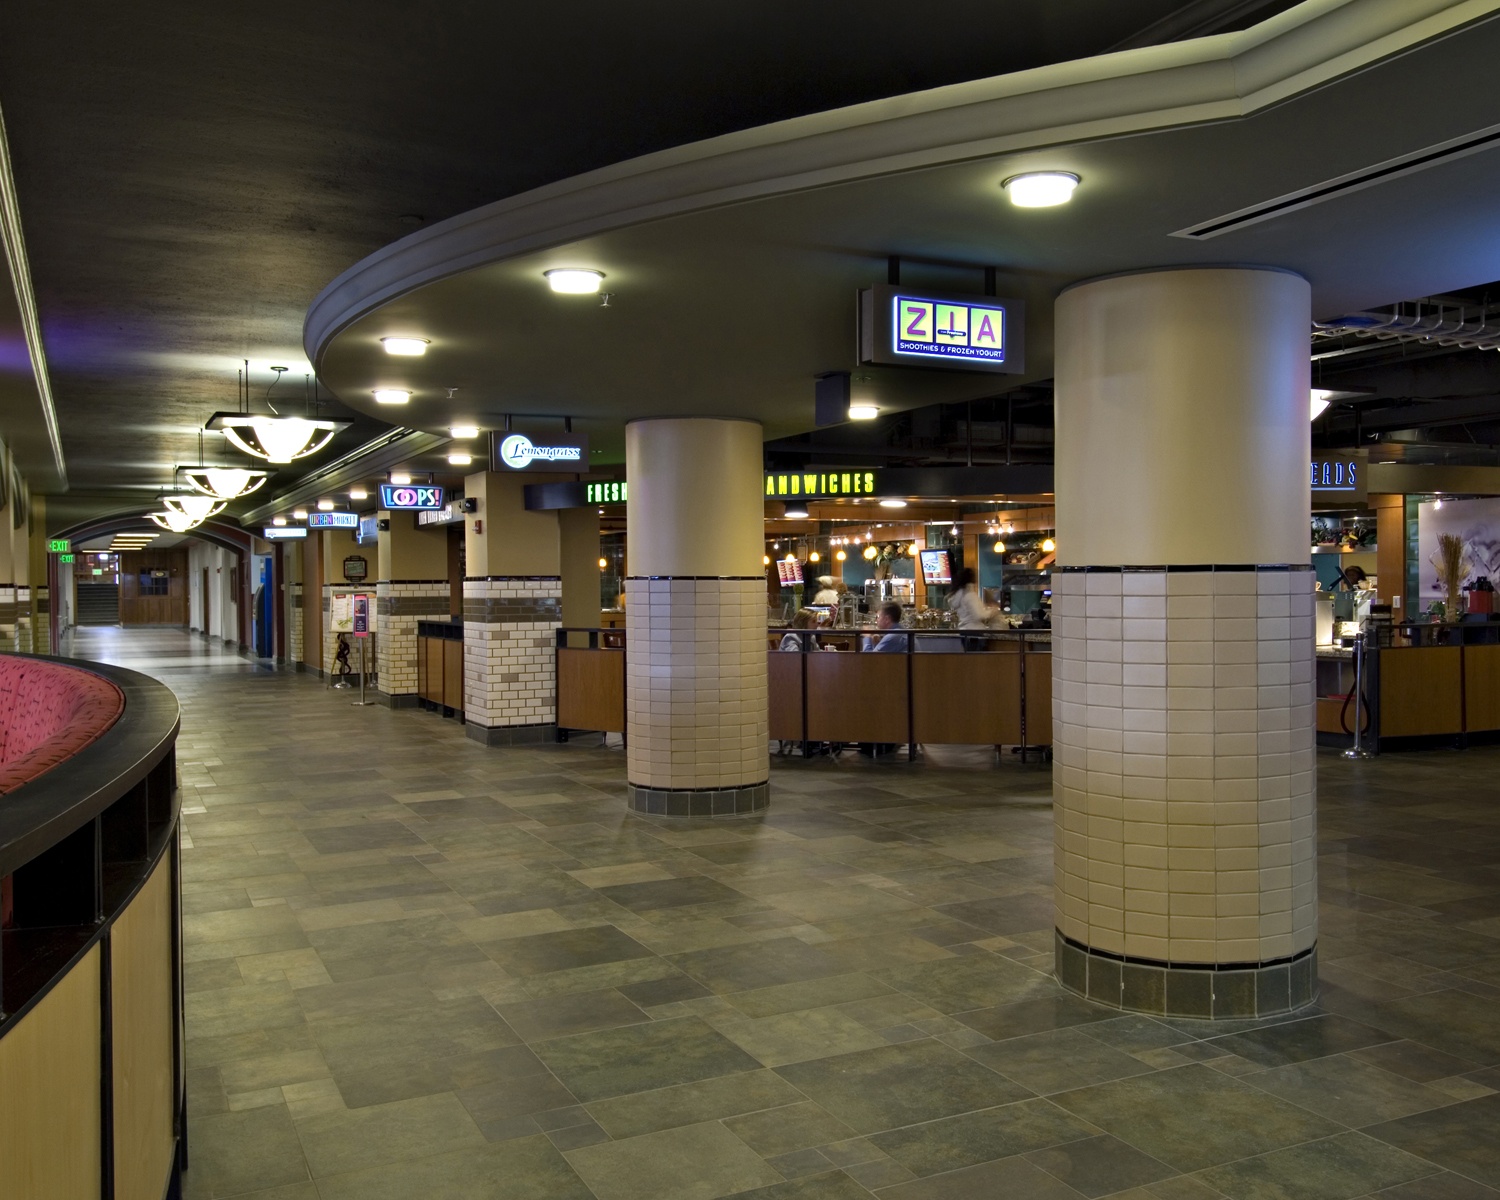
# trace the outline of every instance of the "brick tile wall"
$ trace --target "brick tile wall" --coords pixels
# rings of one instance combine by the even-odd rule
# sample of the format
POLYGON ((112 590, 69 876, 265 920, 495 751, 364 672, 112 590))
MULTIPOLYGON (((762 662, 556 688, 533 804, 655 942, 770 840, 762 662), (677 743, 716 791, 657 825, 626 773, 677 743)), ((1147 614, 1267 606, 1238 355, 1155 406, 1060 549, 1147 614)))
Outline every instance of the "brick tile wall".
POLYGON ((556 722, 555 642, 561 619, 561 580, 557 577, 471 579, 464 582, 464 686, 465 720, 481 727, 540 725, 556 722))
POLYGON ((1057 921, 1061 933, 1098 950, 1175 963, 1256 962, 1283 958, 1309 948, 1316 941, 1313 574, 1284 568, 1251 570, 1058 572, 1053 575, 1054 777, 1057 921))

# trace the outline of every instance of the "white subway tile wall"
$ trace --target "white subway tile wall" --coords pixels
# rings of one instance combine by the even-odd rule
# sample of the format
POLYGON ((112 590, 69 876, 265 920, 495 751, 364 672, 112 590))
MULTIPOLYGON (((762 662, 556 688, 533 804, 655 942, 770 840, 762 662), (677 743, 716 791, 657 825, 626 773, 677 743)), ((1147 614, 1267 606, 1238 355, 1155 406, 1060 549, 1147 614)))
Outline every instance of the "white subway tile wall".
POLYGON ((1314 578, 1310 570, 1058 572, 1053 577, 1055 875, 1058 928, 1064 935, 1096 950, 1163 962, 1201 964, 1266 962, 1299 953, 1316 942, 1314 578))
POLYGON ((301 662, 304 649, 303 585, 299 582, 288 585, 290 612, 288 636, 288 658, 293 663, 301 662))
POLYGON ((746 786, 765 782, 769 772, 765 585, 761 579, 629 579, 626 583, 626 679, 628 780, 639 787, 708 789, 746 786))
POLYGON ((550 724, 556 722, 556 632, 560 625, 561 584, 560 577, 464 580, 464 674, 465 720, 484 728, 550 724), (482 620, 485 613, 503 617, 498 620, 482 620))
POLYGON ((449 586, 446 581, 380 581, 375 584, 376 659, 374 668, 378 675, 378 689, 385 696, 411 695, 417 693, 417 624, 419 620, 447 620, 450 607, 449 586))

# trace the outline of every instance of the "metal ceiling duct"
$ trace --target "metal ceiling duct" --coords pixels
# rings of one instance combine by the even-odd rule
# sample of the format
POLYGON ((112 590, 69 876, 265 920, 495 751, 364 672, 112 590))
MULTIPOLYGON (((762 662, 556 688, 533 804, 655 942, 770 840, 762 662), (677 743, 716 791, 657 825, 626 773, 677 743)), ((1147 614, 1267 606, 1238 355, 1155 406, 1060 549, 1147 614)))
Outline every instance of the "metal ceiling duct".
POLYGON ((1390 313, 1369 311, 1354 313, 1314 323, 1313 331, 1315 351, 1318 340, 1346 336, 1383 341, 1425 344, 1465 349, 1500 350, 1500 325, 1488 323, 1489 309, 1480 307, 1474 320, 1470 320, 1466 309, 1459 307, 1455 318, 1453 307, 1427 302, 1414 302, 1415 311, 1407 313, 1403 304, 1390 313))

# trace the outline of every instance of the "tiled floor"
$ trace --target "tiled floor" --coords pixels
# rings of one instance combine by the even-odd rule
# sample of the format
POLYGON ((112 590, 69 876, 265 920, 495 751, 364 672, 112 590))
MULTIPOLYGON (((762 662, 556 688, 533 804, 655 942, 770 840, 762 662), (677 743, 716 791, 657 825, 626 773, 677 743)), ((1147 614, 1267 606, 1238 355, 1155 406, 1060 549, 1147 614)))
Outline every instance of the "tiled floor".
POLYGON ((300 1200, 499 1198, 894 1200, 1063 1197, 1453 1200, 1500 1195, 1500 1021, 1500 749, 1387 757, 1363 766, 1320 757, 1323 999, 1291 1021, 1217 1024, 1120 1016, 1061 993, 1051 978, 1051 816, 1046 768, 945 756, 954 766, 776 761, 772 811, 763 821, 695 826, 625 816, 622 754, 590 745, 486 750, 433 714, 358 707, 308 676, 266 670, 180 633, 89 630, 75 649, 156 673, 181 696, 191 1126, 188 1196, 300 1200))

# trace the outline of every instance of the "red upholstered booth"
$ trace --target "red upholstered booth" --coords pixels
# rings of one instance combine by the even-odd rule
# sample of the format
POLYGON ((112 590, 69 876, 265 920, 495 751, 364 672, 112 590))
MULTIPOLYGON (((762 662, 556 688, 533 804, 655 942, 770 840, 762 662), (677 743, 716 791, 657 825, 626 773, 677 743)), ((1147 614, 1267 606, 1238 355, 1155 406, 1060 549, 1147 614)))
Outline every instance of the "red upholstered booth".
POLYGON ((124 708, 124 695, 111 681, 84 669, 21 657, 0 654, 0 793, 8 792, 62 762, 98 738, 116 722, 124 708))
MULTIPOLYGON (((124 709, 124 695, 112 682, 87 670, 24 657, 0 655, 0 795, 11 791, 71 757, 98 738, 117 721, 124 709)), ((0 926, 10 923, 10 878, 0 879, 0 926)))

